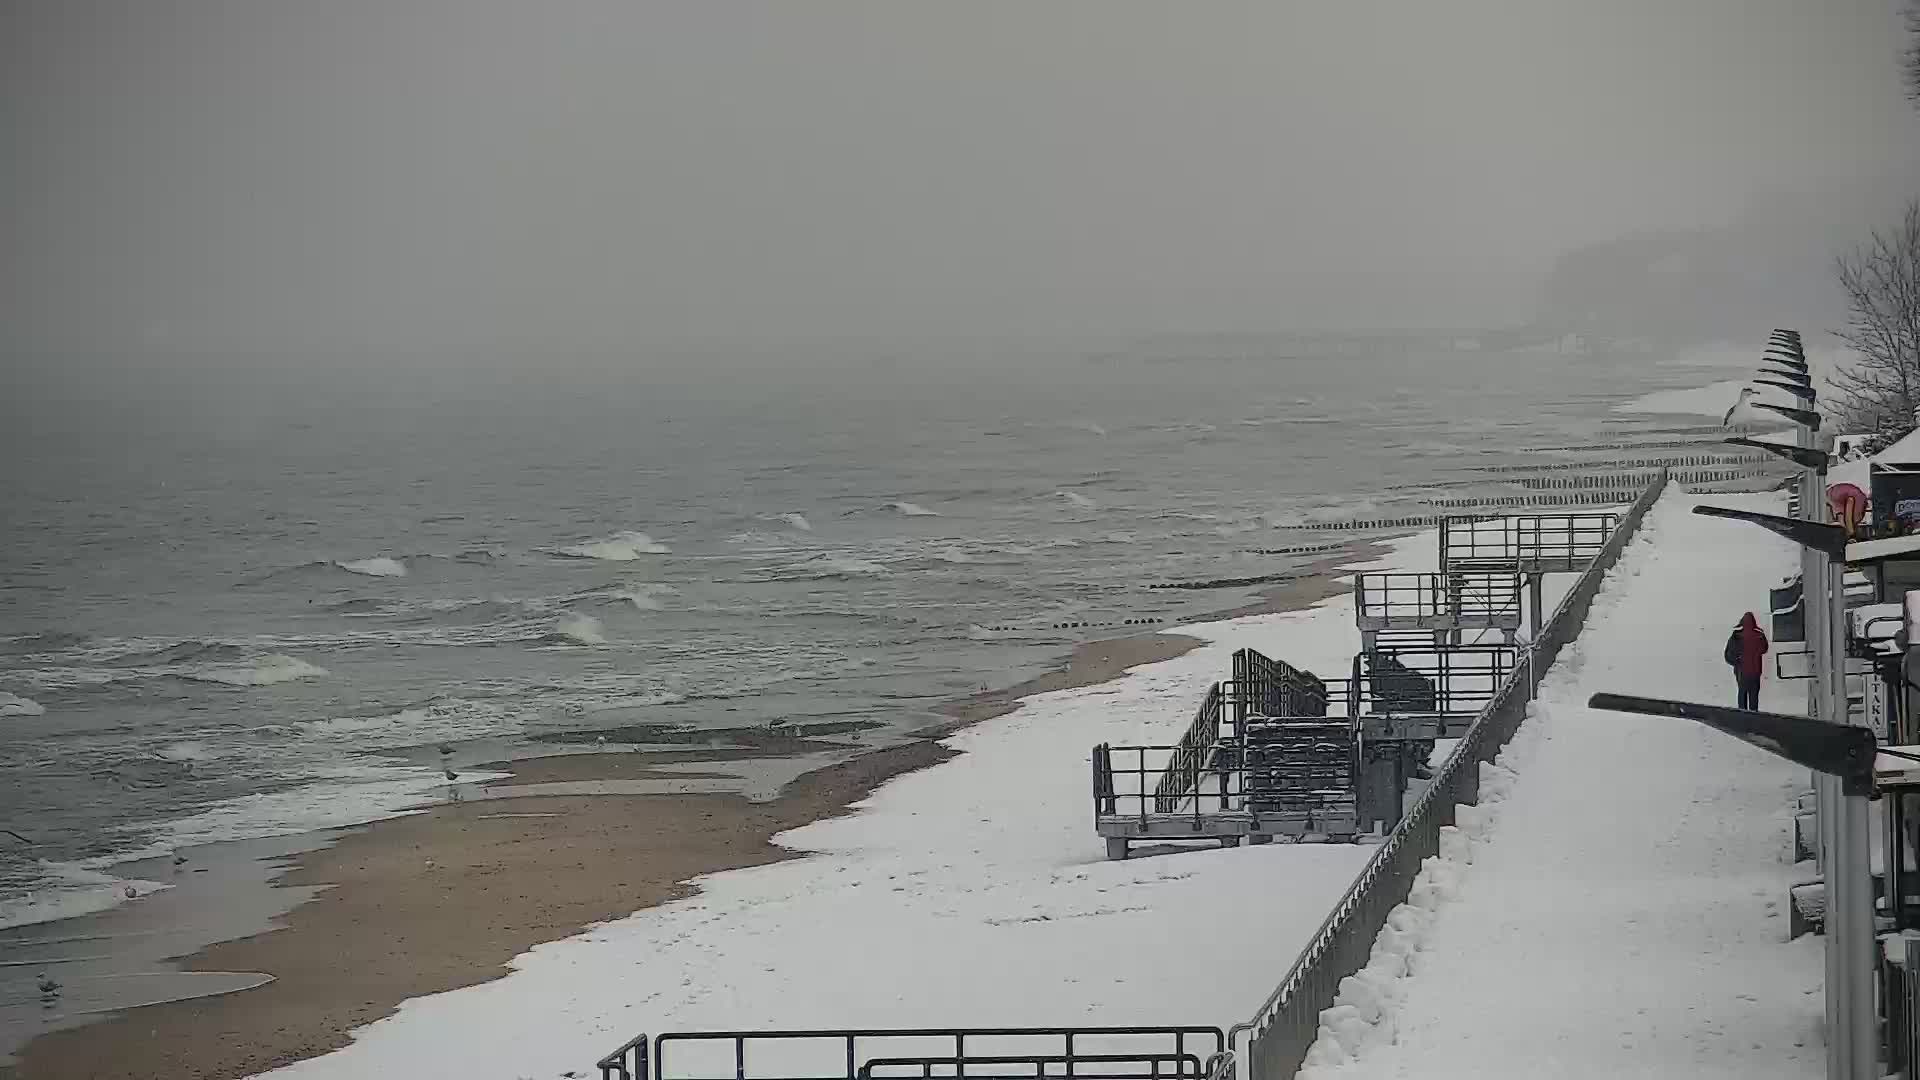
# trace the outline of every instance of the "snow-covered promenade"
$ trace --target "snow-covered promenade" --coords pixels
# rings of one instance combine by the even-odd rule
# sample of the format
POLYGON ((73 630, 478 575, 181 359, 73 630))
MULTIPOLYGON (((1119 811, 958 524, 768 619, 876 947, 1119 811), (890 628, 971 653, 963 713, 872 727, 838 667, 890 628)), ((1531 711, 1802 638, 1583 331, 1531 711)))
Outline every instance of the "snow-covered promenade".
MULTIPOLYGON (((1501 759, 1514 773, 1470 848, 1471 864, 1441 867, 1433 914, 1408 936, 1408 975, 1379 982, 1371 999, 1332 1014, 1302 1076, 1459 1078, 1540 1077, 1815 1077, 1823 1074, 1821 951, 1816 937, 1786 942, 1790 797, 1807 783, 1805 771, 1715 731, 1683 721, 1593 711, 1583 705, 1592 692, 1612 691, 1731 704, 1734 687, 1719 654, 1729 628, 1744 610, 1765 611, 1767 591, 1794 564, 1796 549, 1758 527, 1691 515, 1696 498, 1673 490, 1657 505, 1597 602, 1584 632, 1542 685, 1540 704, 1501 759)), ((1767 680, 1761 705, 1782 712, 1798 711, 1804 684, 1767 680)), ((1779 512, 1771 496, 1715 497, 1715 503, 1779 512)))

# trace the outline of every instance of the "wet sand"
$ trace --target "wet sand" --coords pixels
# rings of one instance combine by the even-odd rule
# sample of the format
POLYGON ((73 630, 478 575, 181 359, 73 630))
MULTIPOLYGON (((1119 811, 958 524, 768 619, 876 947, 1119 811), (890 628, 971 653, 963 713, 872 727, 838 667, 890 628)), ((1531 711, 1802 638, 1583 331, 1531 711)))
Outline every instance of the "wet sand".
MULTIPOLYGON (((1011 712, 1024 696, 1103 683, 1134 667, 1178 657, 1201 644, 1197 638, 1157 632, 1080 645, 1061 667, 1015 686, 940 706, 945 721, 914 733, 907 743, 873 750, 816 740, 772 739, 762 746, 532 757, 498 765, 513 776, 481 786, 474 798, 344 831, 336 843, 297 856, 275 884, 323 889, 266 932, 205 947, 177 965, 192 972, 270 973, 275 981, 243 992, 142 1007, 82 1028, 53 1032, 32 1041, 0 1076, 16 1080, 149 1077, 231 1080, 345 1046, 353 1029, 391 1014, 403 1000, 499 978, 512 958, 537 944, 571 936, 591 925, 689 895, 696 876, 798 857, 770 841, 777 833, 844 812, 887 780, 939 763, 955 754, 934 740, 967 725, 1011 712), (809 769, 763 802, 736 792, 710 793, 497 796, 531 784, 681 782, 738 776, 725 763, 785 757, 809 769)), ((1370 554, 1364 550, 1313 564, 1307 577, 1266 590, 1261 600, 1218 618, 1298 608, 1343 590, 1325 575, 1370 554)), ((582 1067, 602 1048, 581 1047, 582 1067)))

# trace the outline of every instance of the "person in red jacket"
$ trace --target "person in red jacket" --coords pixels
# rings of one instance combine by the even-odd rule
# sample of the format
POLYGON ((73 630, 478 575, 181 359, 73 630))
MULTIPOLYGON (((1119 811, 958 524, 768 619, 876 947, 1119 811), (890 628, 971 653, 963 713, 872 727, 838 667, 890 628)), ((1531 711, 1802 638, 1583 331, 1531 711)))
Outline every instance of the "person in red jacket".
POLYGON ((1729 637, 1725 646, 1724 659, 1734 669, 1738 687, 1737 707, 1757 711, 1759 704, 1759 692, 1765 656, 1769 649, 1768 639, 1758 626, 1754 614, 1748 611, 1742 617, 1738 626, 1729 637))

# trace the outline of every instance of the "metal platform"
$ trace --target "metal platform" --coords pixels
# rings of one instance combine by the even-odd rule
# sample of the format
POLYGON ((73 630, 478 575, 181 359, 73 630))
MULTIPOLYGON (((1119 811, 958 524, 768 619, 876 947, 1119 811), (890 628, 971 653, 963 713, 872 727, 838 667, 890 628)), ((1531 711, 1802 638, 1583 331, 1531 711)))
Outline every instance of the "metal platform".
POLYGON ((1232 678, 1212 686, 1179 742, 1168 745, 1098 745, 1091 754, 1095 829, 1105 840, 1109 858, 1125 858, 1132 843, 1140 841, 1201 840, 1230 845, 1315 836, 1349 841, 1356 833, 1352 782, 1358 759, 1357 734, 1350 716, 1327 716, 1331 690, 1319 677, 1245 648, 1233 654, 1232 678))
POLYGON ((1442 519, 1440 537, 1441 572, 1474 571, 1505 571, 1531 575, 1585 571, 1619 523, 1619 514, 1607 512, 1589 513, 1519 515, 1498 517, 1449 517, 1442 519))
POLYGON ((1092 752, 1095 832, 1106 840, 1109 858, 1125 858, 1132 841, 1214 841, 1231 847, 1246 839, 1258 844, 1281 838, 1321 837, 1336 841, 1350 840, 1358 833, 1353 783, 1358 767, 1358 737, 1351 720, 1343 718, 1273 720, 1250 718, 1246 728, 1248 744, 1224 743, 1215 748, 1204 768, 1196 768, 1181 782, 1181 794, 1167 794, 1163 781, 1174 764, 1177 746, 1097 745, 1092 752))
POLYGON ((1504 644, 1367 650, 1355 656, 1352 678, 1342 695, 1364 741, 1424 741, 1461 737, 1487 703, 1492 700, 1518 658, 1517 650, 1504 644))
POLYGON ((1523 615, 1521 574, 1516 570, 1458 570, 1448 574, 1406 573, 1363 573, 1355 576, 1354 587, 1356 623, 1370 644, 1377 631, 1422 630, 1441 632, 1493 629, 1510 633, 1520 627, 1523 615))
POLYGON ((1397 821, 1409 783, 1423 776, 1435 740, 1461 737, 1508 677, 1519 653, 1508 645, 1452 645, 1436 640, 1444 632, 1429 630, 1382 630, 1395 645, 1366 649, 1355 657, 1346 678, 1329 682, 1248 649, 1234 655, 1235 679, 1214 684, 1179 743, 1163 745, 1098 745, 1091 754, 1095 831, 1105 840, 1109 858, 1125 858, 1132 844, 1145 841, 1269 842, 1275 838, 1345 840, 1397 821))
POLYGON ((603 1080, 909 1080, 1052 1080, 1197 1080, 1227 1048, 1223 1031, 1216 1027, 1134 1027, 792 1030, 687 1032, 635 1037, 596 1063, 603 1080))
POLYGON ((1200 775, 1213 769, 1221 746, 1238 743, 1243 723, 1251 716, 1324 716, 1328 712, 1328 691, 1325 683, 1313 674, 1269 658, 1252 649, 1238 649, 1232 656, 1232 679, 1213 685, 1178 744, 1174 747, 1153 790, 1157 812, 1162 812, 1196 788, 1200 775))

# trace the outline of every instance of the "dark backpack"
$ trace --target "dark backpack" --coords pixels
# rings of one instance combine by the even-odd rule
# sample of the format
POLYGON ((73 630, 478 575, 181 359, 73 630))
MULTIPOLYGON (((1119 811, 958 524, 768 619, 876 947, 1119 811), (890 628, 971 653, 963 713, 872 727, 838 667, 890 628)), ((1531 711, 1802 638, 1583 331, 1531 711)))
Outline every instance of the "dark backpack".
POLYGON ((1740 628, 1736 628, 1730 635, 1726 643, 1723 654, 1725 662, 1731 666, 1738 666, 1742 659, 1742 632, 1740 628))

